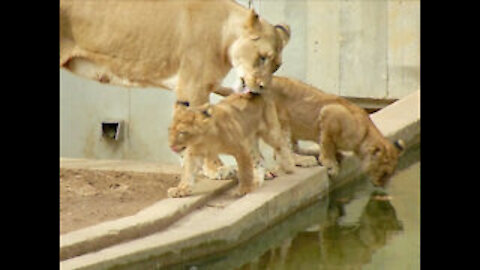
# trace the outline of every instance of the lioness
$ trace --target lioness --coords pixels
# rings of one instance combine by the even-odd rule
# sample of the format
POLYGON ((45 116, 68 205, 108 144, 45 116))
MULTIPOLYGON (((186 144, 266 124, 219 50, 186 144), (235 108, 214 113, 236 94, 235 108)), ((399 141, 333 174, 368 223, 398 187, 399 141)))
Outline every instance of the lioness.
POLYGON ((273 98, 276 105, 278 114, 284 135, 291 139, 294 145, 299 140, 307 140, 319 143, 320 147, 320 163, 327 168, 329 175, 333 177, 338 174, 339 167, 337 157, 340 151, 352 151, 363 160, 363 167, 370 177, 373 185, 384 186, 396 167, 399 155, 403 149, 403 141, 397 141, 393 144, 383 136, 371 120, 365 110, 339 96, 322 92, 322 91, 297 80, 289 78, 274 76, 268 90, 273 98))
POLYGON ((277 116, 268 114, 273 110, 267 110, 268 105, 266 99, 262 95, 250 93, 243 95, 237 94, 231 95, 215 105, 205 105, 200 108, 179 106, 169 130, 169 143, 172 150, 176 152, 182 151, 186 148, 190 153, 184 163, 184 170, 181 181, 177 187, 171 188, 167 191, 170 197, 180 197, 189 195, 195 180, 196 175, 201 165, 199 158, 212 155, 225 154, 234 156, 237 162, 239 186, 236 193, 242 195, 251 191, 262 184, 264 175, 262 170, 254 172, 254 166, 257 167, 259 160, 254 160, 252 153, 252 142, 259 137, 272 147, 279 158, 279 167, 287 173, 292 173, 294 169, 294 164, 286 141, 281 132, 277 116))
MULTIPOLYGON (((80 75, 105 83, 124 86, 159 87, 174 90, 181 104, 196 106, 209 102, 209 94, 215 91, 220 93, 226 89, 221 87, 221 81, 234 66, 252 90, 259 91, 268 84, 274 71, 281 65, 281 53, 290 38, 290 29, 288 25, 271 25, 255 13, 232 0, 184 0, 180 1, 164 0, 138 0, 134 1, 114 0, 109 1, 101 0, 90 1, 68 0, 60 0, 60 66, 80 75)), ((211 161, 207 167, 214 168, 220 164, 218 158, 211 161)))

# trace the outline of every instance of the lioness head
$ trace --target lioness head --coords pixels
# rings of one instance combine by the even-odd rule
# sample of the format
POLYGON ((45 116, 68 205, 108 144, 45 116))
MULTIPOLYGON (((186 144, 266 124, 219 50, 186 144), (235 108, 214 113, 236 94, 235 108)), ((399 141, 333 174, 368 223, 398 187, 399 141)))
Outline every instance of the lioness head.
POLYGON ((397 165, 398 160, 398 156, 402 153, 403 149, 403 142, 398 142, 398 141, 393 144, 386 140, 381 142, 380 142, 370 148, 369 153, 367 169, 372 182, 375 186, 379 186, 383 187, 389 180, 391 176, 394 172, 397 165))
POLYGON ((288 25, 277 25, 273 26, 259 17, 252 9, 245 23, 241 37, 236 40, 230 49, 230 56, 232 64, 240 78, 242 86, 242 90, 256 93, 260 92, 269 85, 273 74, 282 64, 282 50, 288 42, 290 38, 290 29, 288 25))
POLYGON ((200 107, 186 107, 182 105, 176 105, 172 122, 169 128, 169 137, 168 139, 170 148, 175 152, 181 152, 189 145, 196 144, 202 140, 202 136, 209 128, 210 112, 210 106, 207 104, 200 107))

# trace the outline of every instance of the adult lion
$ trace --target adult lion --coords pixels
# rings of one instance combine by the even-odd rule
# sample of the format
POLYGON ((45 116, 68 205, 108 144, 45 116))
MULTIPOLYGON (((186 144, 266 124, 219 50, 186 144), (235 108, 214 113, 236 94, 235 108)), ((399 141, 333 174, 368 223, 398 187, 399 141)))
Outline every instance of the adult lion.
MULTIPOLYGON (((209 93, 222 91, 221 82, 232 67, 236 68, 243 80, 252 91, 259 91, 269 83, 273 72, 281 65, 281 52, 291 36, 288 25, 271 25, 255 13, 232 0, 184 0, 180 1, 164 0, 109 0, 82 1, 78 0, 60 0, 60 66, 82 76, 102 82, 121 86, 160 87, 175 90, 177 100, 184 105, 199 105, 209 102, 209 93)), ((216 167, 219 162, 217 158, 210 166, 216 167)))

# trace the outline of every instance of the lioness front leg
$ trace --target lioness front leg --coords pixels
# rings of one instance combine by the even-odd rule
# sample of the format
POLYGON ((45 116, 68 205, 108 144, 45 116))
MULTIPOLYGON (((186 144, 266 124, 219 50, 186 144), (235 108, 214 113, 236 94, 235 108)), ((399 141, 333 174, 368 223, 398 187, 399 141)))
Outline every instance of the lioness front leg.
POLYGON ((198 156, 193 155, 191 147, 187 147, 185 151, 182 174, 180 183, 175 187, 169 188, 167 192, 169 197, 174 198, 179 197, 183 197, 191 195, 193 186, 195 183, 197 175, 201 167, 202 158, 198 156))

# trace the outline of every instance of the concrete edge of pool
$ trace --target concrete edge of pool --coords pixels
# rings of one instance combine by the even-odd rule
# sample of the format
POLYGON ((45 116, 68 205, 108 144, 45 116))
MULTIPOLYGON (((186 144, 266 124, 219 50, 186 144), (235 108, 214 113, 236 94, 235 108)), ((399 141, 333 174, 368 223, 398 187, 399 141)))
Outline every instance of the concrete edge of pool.
MULTIPOLYGON (((223 181, 217 181, 202 179, 194 189, 194 195, 183 199, 172 199, 168 198, 159 201, 150 206, 145 208, 133 215, 109 221, 104 222, 60 235, 60 260, 64 260, 113 245, 130 239, 134 239, 161 230, 192 210, 202 205, 214 196, 235 185, 234 181, 229 180, 223 181)), ((151 173, 157 173, 160 177, 168 175, 180 175, 180 166, 130 161, 76 159, 62 158, 60 161, 60 168, 65 169, 96 170, 151 173)))
MULTIPOLYGON (((256 191, 230 203, 223 207, 202 207, 182 216, 162 230, 147 236, 107 247, 103 249, 65 260, 60 262, 61 269, 102 269, 114 267, 120 269, 128 268, 133 266, 142 268, 166 266, 231 248, 249 239, 266 228, 276 223, 301 207, 326 195, 328 191, 335 187, 340 186, 359 176, 358 161, 353 157, 348 157, 343 161, 340 175, 333 181, 329 181, 326 171, 323 167, 318 167, 303 169, 299 168, 295 174, 278 177, 273 181, 267 181, 263 187, 256 191)), ((417 91, 370 116, 381 131, 390 139, 404 139, 407 148, 420 143, 420 91, 417 91)), ((175 201, 188 200, 187 198, 175 199, 175 201)), ((209 199, 216 197, 212 195, 209 199)))

